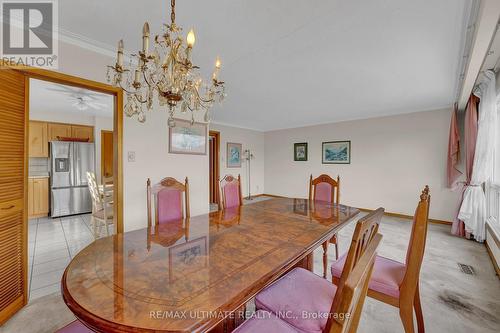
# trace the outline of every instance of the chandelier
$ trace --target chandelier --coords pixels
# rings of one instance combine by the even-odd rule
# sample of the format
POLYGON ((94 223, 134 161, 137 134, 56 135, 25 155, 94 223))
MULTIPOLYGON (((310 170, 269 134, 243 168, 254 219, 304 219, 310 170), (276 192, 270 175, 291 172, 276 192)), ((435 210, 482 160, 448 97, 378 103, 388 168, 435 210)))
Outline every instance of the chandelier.
POLYGON ((181 34, 182 29, 175 22, 175 0, 171 0, 171 23, 163 25, 162 35, 156 35, 154 39, 154 49, 150 52, 150 33, 148 22, 143 25, 142 50, 130 56, 129 66, 124 67, 124 45, 123 40, 119 40, 116 64, 108 67, 107 78, 109 83, 121 88, 126 93, 125 114, 129 117, 136 115, 139 122, 146 122, 146 111, 152 111, 155 95, 158 99, 159 105, 168 107, 168 127, 175 127, 174 113, 179 107, 182 114, 191 113, 191 122, 194 123, 194 115, 196 111, 204 111, 204 122, 210 122, 210 109, 215 102, 221 102, 226 95, 224 84, 218 77, 221 64, 218 56, 215 63, 215 68, 209 84, 203 81, 199 72, 199 67, 191 63, 191 54, 195 41, 195 35, 192 28, 184 39, 181 34), (134 69, 133 62, 137 64, 134 69))

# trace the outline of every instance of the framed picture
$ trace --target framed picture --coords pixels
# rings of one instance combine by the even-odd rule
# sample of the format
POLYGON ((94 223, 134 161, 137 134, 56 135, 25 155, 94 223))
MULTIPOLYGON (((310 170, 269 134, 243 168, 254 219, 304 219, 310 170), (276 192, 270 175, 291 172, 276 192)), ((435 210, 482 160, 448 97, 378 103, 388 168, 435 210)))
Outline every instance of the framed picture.
POLYGON ((207 125, 202 123, 195 123, 191 125, 190 121, 175 119, 176 126, 169 129, 169 153, 180 154, 192 154, 205 155, 207 151, 207 125))
POLYGON ((174 281, 184 277, 187 274, 195 272, 204 268, 207 266, 207 237, 205 236, 180 244, 173 246, 168 249, 169 261, 169 277, 170 281, 174 281))
POLYGON ((322 142, 322 164, 350 164, 351 156, 351 141, 332 141, 330 142, 322 142))
POLYGON ((239 168, 241 167, 242 145, 243 144, 235 143, 229 143, 228 141, 227 146, 227 151, 226 149, 227 157, 227 167, 230 168, 239 168))
POLYGON ((294 161, 307 161, 308 159, 308 144, 306 143, 295 143, 294 146, 294 161))

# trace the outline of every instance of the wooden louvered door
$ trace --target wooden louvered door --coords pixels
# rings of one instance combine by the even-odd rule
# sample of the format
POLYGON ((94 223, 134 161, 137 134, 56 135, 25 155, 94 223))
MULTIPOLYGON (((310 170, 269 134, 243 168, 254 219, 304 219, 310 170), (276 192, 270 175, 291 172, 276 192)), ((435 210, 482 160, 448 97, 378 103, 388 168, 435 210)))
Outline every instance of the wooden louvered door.
POLYGON ((0 67, 0 203, 0 326, 27 303, 27 274, 26 270, 27 266, 27 228, 26 224, 27 214, 27 200, 26 196, 27 176, 26 160, 27 140, 26 132, 27 124, 27 113, 25 101, 28 82, 24 75, 14 70, 0 67))

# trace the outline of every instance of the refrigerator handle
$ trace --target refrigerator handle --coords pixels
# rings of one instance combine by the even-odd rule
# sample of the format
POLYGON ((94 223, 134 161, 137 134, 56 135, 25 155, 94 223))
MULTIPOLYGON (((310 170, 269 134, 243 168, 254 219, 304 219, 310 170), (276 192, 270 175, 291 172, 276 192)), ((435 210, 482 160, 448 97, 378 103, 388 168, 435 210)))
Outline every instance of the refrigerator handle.
POLYGON ((70 168, 70 172, 71 186, 76 186, 78 177, 77 163, 76 158, 77 160, 77 146, 73 143, 75 142, 71 142, 69 152, 70 150, 70 164, 71 162, 70 168))

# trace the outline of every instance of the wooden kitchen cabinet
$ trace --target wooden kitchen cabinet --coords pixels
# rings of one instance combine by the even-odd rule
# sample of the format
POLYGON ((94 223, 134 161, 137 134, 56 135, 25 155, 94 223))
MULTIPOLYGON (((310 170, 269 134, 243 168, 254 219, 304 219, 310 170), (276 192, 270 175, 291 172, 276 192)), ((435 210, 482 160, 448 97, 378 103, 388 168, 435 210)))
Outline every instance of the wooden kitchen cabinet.
POLYGON ((71 128, 71 136, 72 138, 81 139, 88 139, 88 142, 94 142, 94 136, 93 134, 94 128, 90 126, 72 125, 71 128))
POLYGON ((48 123, 49 133, 49 141, 56 141, 58 140, 58 136, 66 138, 70 138, 71 136, 71 125, 63 124, 52 123, 48 123))
POLYGON ((48 128, 47 123, 43 122, 33 121, 29 121, 29 157, 49 157, 48 136, 48 128))
POLYGON ((49 177, 45 178, 28 178, 28 199, 29 207, 28 212, 29 218, 31 218, 47 216, 49 212, 49 177))

